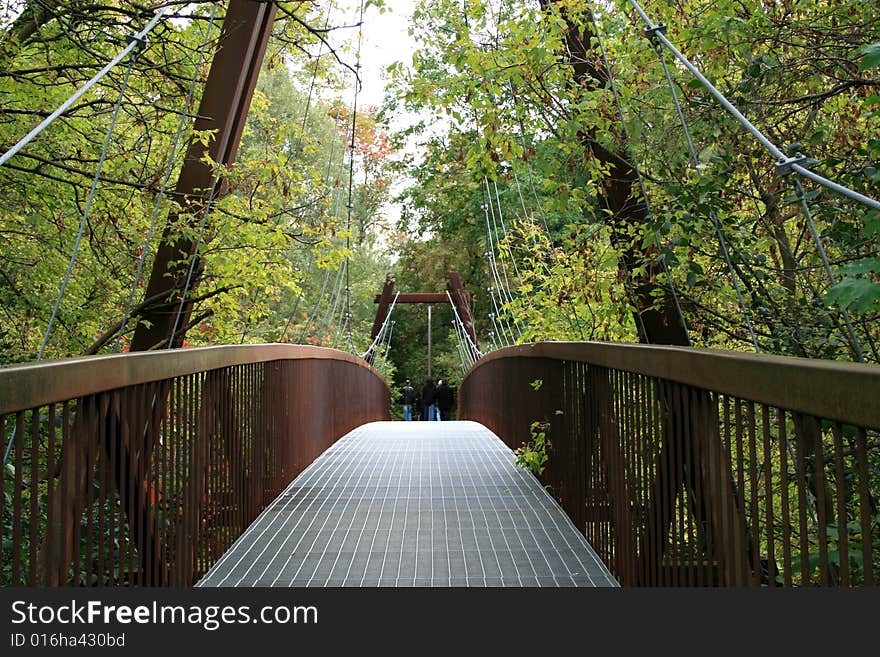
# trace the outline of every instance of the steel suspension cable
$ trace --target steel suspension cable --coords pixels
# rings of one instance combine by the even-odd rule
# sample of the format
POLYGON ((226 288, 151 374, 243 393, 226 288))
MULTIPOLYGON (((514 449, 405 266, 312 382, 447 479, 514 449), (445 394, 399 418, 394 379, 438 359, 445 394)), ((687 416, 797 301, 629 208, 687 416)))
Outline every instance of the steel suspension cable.
POLYGON ((803 165, 804 157, 788 157, 768 138, 745 117, 674 45, 665 35, 665 26, 655 24, 645 12, 636 0, 628 0, 647 27, 646 32, 659 41, 680 61, 721 105, 777 159, 777 167, 793 171, 819 184, 835 191, 873 209, 880 210, 880 201, 868 197, 816 174, 803 165))
POLYGON ((469 346, 471 352, 475 360, 478 359, 484 355, 477 347, 472 340, 459 314, 449 291, 447 289, 446 293, 453 310, 455 320, 461 328, 469 346))
MULTIPOLYGON (((330 269, 327 269, 321 291, 311 312, 307 317, 299 334, 295 341, 299 343, 318 312, 323 299, 330 273, 330 269)), ((332 168, 336 142, 338 125, 334 119, 334 133, 330 145, 330 149, 325 177, 325 187, 329 190, 331 187, 330 183, 332 175, 332 168)), ((305 293, 302 289, 293 312, 289 317, 281 336, 282 340, 286 337, 287 331, 293 319, 293 315, 298 307, 305 293)), ((332 203, 332 216, 338 217, 338 211, 340 196, 338 189, 332 203)))
MULTIPOLYGON (((485 254, 487 258, 490 272, 493 281, 492 285, 487 290, 492 297, 493 305, 499 321, 505 325, 515 343, 515 338, 505 317, 501 315, 499 305, 496 301, 494 293, 497 288, 501 302, 501 306, 513 301, 512 298, 507 299, 502 291, 504 287, 494 259, 494 251, 493 234, 489 217, 489 205, 486 202, 482 207, 484 215, 489 243, 489 249, 485 254)), ((483 199, 490 200, 486 196, 483 199)), ((487 182, 486 186, 488 190, 487 182)))
MULTIPOLYGON (((36 360, 40 361, 44 355, 59 308, 72 274, 78 252, 85 230, 89 214, 96 192, 97 186, 119 115, 136 58, 145 45, 144 35, 150 30, 146 30, 134 36, 120 59, 138 48, 129 61, 102 148, 88 195, 70 259, 47 325, 36 360)), ((0 164, 9 159, 51 122, 47 120, 7 154, 0 164)), ((15 427, 5 449, 3 457, 3 468, 7 463, 15 437, 15 427)), ((56 115, 60 115, 73 102, 88 89, 84 88, 81 92, 56 111, 56 115)), ((147 28, 151 29, 165 12, 161 12, 147 28)), ((104 73, 110 70, 111 66, 105 69, 104 73)))
MULTIPOLYGON (((755 351, 761 352, 750 314, 744 299, 736 272, 733 266, 721 226, 721 222, 715 209, 711 207, 709 215, 717 235, 724 259, 728 268, 730 279, 734 287, 740 309, 743 314, 755 351)), ((658 47, 657 51, 678 116, 681 123, 693 164, 698 176, 702 177, 699 167, 699 159, 692 138, 671 74, 667 65, 663 50, 658 47)))
POLYGON ((137 54, 136 52, 129 62, 117 100, 115 104, 110 124, 107 131, 95 172, 87 197, 83 213, 66 272, 62 280, 59 291, 44 334, 37 358, 38 361, 42 359, 64 295, 70 280, 95 196, 100 176, 102 171, 128 86, 130 77, 137 54))
POLYGON ((73 104, 131 53, 137 49, 141 49, 147 44, 147 36, 152 30, 173 7, 168 5, 159 10, 141 31, 128 37, 129 41, 128 45, 120 52, 94 76, 65 101, 54 111, 17 143, 0 157, 0 167, 4 164, 41 133, 53 122, 67 111, 73 104))
MULTIPOLYGON (((491 224, 494 237, 494 243, 498 248, 499 258, 501 262, 501 272, 499 272, 499 281, 503 290, 505 298, 509 301, 513 300, 510 291, 510 285, 507 270, 502 252, 500 234, 496 217, 495 207, 492 198, 491 189, 489 185, 488 178, 484 176, 485 193, 491 219, 491 224), (503 272, 504 278, 502 283, 500 273, 503 272)), ((492 255, 494 260, 495 254, 493 248, 492 255)), ((497 270, 497 263, 496 261, 496 272, 497 270)))
MULTIPOLYGON (((801 155, 789 158, 768 138, 759 130, 678 50, 665 35, 665 26, 655 24, 645 12, 636 0, 629 0, 646 26, 646 34, 664 45, 694 76, 721 105, 777 159, 776 167, 781 175, 798 174, 871 208, 880 210, 880 202, 836 183, 814 173, 801 165, 806 159, 801 155)), ((827 275, 832 284, 836 284, 836 279, 819 234, 816 228, 799 179, 795 175, 793 185, 801 202, 810 231, 827 275)), ((864 360, 861 344, 856 334, 846 308, 841 308, 841 313, 846 323, 855 357, 860 361, 864 360)))
POLYGON ((396 322, 392 320, 391 324, 386 342, 386 347, 383 356, 383 377, 387 378, 388 364, 388 356, 390 349, 393 334, 393 330, 396 322))
POLYGON ((397 292, 385 317, 379 331, 371 344, 363 354, 357 354, 362 358, 366 358, 366 356, 370 354, 381 341, 381 337, 387 329, 391 317, 396 305, 400 292, 397 292))
MULTIPOLYGON (((351 244, 351 221, 353 207, 354 159, 356 143, 356 133, 358 98, 362 83, 360 76, 361 63, 360 65, 363 29, 363 21, 365 6, 365 1, 361 0, 360 4, 355 69, 355 82, 351 118, 351 132, 350 139, 348 195, 346 226, 346 261, 350 260, 351 244)), ((346 313, 348 321, 347 333, 349 348, 353 347, 350 322, 351 316, 351 299, 350 268, 346 266, 346 313)))
MULTIPOLYGON (((594 25, 594 29, 602 60, 607 73, 609 86, 612 91, 616 109, 620 120, 622 133, 626 144, 630 142, 629 133, 626 125, 622 102, 620 98, 615 79, 595 17, 591 12, 594 25)), ((688 344, 691 344, 689 330, 670 271, 664 257, 659 258, 665 274, 677 313, 686 337, 688 344)), ((639 166, 634 161, 629 164, 636 175, 647 215, 649 218, 653 217, 653 211, 647 193, 645 182, 639 166)), ((645 340, 650 341, 648 336, 637 300, 631 288, 630 289, 645 340)), ((622 253, 621 257, 628 279, 631 271, 630 265, 622 253)), ((658 249, 662 251, 659 241, 655 233, 654 242, 658 249)), ((599 193, 599 196, 605 201, 606 209, 611 210, 605 197, 599 193)), ((569 57, 573 58, 572 52, 568 49, 569 57)))
POLYGON ((187 113, 192 104, 199 75, 199 71, 205 55, 216 16, 217 3, 213 3, 209 21, 204 33, 204 37, 199 47, 197 58, 189 84, 184 109, 181 113, 172 143, 172 148, 168 158, 163 176, 151 216, 150 225, 142 247, 130 293, 125 306, 123 317, 117 337, 114 349, 117 353, 121 351, 122 339, 125 333, 135 295, 141 280, 149 248, 155 229, 164 195, 174 169, 177 152, 185 125, 188 118, 187 113))
POLYGON ((457 351, 460 363, 460 368, 463 375, 466 371, 465 360, 462 342, 456 322, 453 320, 451 323, 456 333, 456 343, 457 351))
POLYGON ((460 366, 463 373, 465 370, 465 354, 462 339, 458 325, 456 321, 453 319, 451 323, 455 332, 456 338, 456 347, 460 362, 460 366))
MULTIPOLYGON (((547 238, 551 258, 558 263, 558 257, 552 246, 552 237, 544 210, 534 187, 532 170, 530 162, 527 158, 528 146, 525 134, 525 127, 517 102, 517 97, 512 80, 508 80, 512 103, 515 108, 520 137, 523 149, 523 162, 526 166, 527 179, 532 196, 535 201, 535 207, 542 221, 547 238)), ((571 309, 571 315, 566 314, 566 319, 573 333, 576 332, 582 340, 586 339, 576 307, 570 297, 565 297, 571 309)), ((525 218, 529 218, 519 179, 517 175, 515 166, 510 166, 513 174, 516 187, 525 218)), ((546 274, 550 276, 551 271, 542 258, 540 263, 546 274)), ((534 241, 537 248, 537 237, 534 241)))

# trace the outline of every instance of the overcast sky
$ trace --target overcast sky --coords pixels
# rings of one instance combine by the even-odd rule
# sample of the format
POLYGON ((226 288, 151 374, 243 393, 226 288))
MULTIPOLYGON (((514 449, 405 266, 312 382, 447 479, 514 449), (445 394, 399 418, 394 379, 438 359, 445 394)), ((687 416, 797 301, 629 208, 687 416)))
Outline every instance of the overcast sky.
MULTIPOLYGON (((385 91, 385 72, 388 66, 396 61, 410 63, 415 44, 408 33, 410 19, 417 0, 388 0, 388 6, 383 14, 375 7, 369 7, 365 10, 363 29, 363 41, 361 51, 361 77, 364 85, 359 93, 358 104, 378 107, 383 102, 385 91)), ((359 2, 349 0, 340 4, 335 8, 331 23, 338 25, 356 25, 359 2)), ((332 32, 329 39, 336 47, 344 42, 355 43, 357 35, 356 27, 332 32)), ((343 55, 343 60, 353 66, 356 52, 352 51, 343 55)))

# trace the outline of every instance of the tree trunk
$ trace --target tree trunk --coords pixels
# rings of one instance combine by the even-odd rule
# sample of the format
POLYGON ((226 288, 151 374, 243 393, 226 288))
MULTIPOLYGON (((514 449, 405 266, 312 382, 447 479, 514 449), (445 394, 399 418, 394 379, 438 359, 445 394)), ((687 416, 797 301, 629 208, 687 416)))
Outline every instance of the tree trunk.
MULTIPOLYGON (((629 235, 631 227, 639 229, 647 223, 647 210, 646 201, 642 194, 637 171, 630 163, 623 137, 622 125, 613 143, 620 144, 618 154, 599 143, 593 129, 584 129, 579 135, 586 154, 609 166, 609 176, 599 186, 602 204, 611 212, 612 243, 622 254, 621 275, 625 276, 637 309, 635 318, 641 342, 686 346, 690 345, 687 331, 669 288, 658 283, 658 276, 664 274, 662 262, 655 257, 654 249, 641 248, 639 240, 634 242, 629 235), (632 272, 643 263, 647 265, 644 272, 636 274, 632 272)), ((608 74, 604 67, 593 63, 601 61, 601 53, 591 49, 590 42, 596 36, 588 29, 581 32, 564 9, 560 9, 567 26, 565 39, 569 64, 573 70, 572 88, 596 89, 609 86, 608 74)), ((556 4, 556 0, 541 0, 542 9, 549 10, 556 4)), ((587 26, 592 24, 591 12, 584 8, 587 26)))

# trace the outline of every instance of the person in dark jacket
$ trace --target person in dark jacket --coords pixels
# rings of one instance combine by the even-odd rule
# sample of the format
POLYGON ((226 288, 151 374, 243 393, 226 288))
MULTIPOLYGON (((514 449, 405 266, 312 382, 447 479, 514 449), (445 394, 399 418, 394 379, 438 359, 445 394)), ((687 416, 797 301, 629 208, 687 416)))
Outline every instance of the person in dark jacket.
POLYGON ((451 413, 454 403, 453 392, 445 380, 440 380, 436 389, 435 398, 439 411, 441 420, 446 421, 451 420, 451 413))
POLYGON ((421 420, 434 420, 434 414, 435 394, 436 388, 431 378, 428 378, 422 388, 421 392, 422 414, 421 420))
POLYGON ((416 400, 417 394, 409 379, 407 379, 404 386, 401 391, 401 398, 404 420, 407 421, 412 421, 412 407, 416 400))

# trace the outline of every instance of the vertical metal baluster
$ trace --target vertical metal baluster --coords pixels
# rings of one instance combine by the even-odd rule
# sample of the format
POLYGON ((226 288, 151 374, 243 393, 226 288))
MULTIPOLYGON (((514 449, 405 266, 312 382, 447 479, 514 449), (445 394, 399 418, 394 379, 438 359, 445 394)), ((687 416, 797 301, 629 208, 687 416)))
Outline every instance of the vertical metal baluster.
POLYGON ((710 438, 718 441, 714 454, 715 460, 708 459, 707 467, 712 471, 706 481, 719 501, 717 521, 711 536, 714 559, 711 574, 711 586, 733 586, 733 581, 729 576, 734 568, 735 560, 732 556, 735 552, 733 542, 728 540, 729 527, 733 525, 729 497, 726 493, 728 480, 732 475, 724 458, 727 449, 723 433, 724 425, 721 396, 713 392, 708 396, 707 425, 711 430, 710 438))
POLYGON ((134 586, 138 584, 138 579, 135 573, 134 559, 135 541, 137 523, 135 509, 135 500, 136 496, 135 485, 137 469, 136 461, 139 428, 137 401, 134 397, 133 390, 130 386, 124 390, 122 396, 123 410, 122 415, 127 419, 127 430, 125 443, 127 447, 127 480, 126 493, 128 552, 127 551, 129 585, 134 586))
MULTIPOLYGON (((735 442, 737 481, 739 500, 742 516, 746 516, 748 499, 745 480, 744 435, 744 426, 742 410, 742 401, 733 397, 733 418, 735 438, 735 442)), ((741 545, 742 552, 740 557, 748 557, 749 545, 741 545)), ((750 574, 747 580, 741 583, 744 587, 752 583, 752 578, 750 574)), ((750 527, 746 529, 750 532, 750 527)), ((751 559, 749 556, 749 563, 751 559)))
POLYGON ((192 422, 193 390, 193 380, 195 375, 190 374, 184 377, 182 395, 185 415, 183 421, 181 446, 183 450, 181 458, 181 497, 183 510, 182 517, 182 528, 181 532, 184 537, 182 546, 181 563, 182 571, 180 585, 187 586, 191 585, 192 564, 195 547, 191 532, 192 496, 192 470, 193 426, 192 422))
MULTIPOLYGON (((90 423, 91 409, 90 398, 82 398, 78 400, 76 414, 71 433, 71 450, 70 455, 71 468, 70 472, 73 479, 73 485, 74 495, 81 495, 79 474, 83 457, 83 440, 88 438, 85 434, 90 423)), ((72 560, 73 580, 74 585, 78 586, 82 584, 82 569, 80 560, 81 554, 81 537, 82 515, 69 518, 73 524, 73 556, 72 560)))
POLYGON ((693 392, 690 386, 680 386, 680 398, 682 406, 682 468, 687 471, 682 473, 682 501, 683 527, 687 537, 685 545, 686 571, 686 582, 689 587, 693 587, 697 584, 695 576, 696 567, 697 531, 695 525, 696 500, 695 496, 693 440, 692 424, 694 411, 690 403, 691 397, 693 392))
POLYGON ((761 586, 760 531, 760 525, 758 503, 759 490, 758 486, 759 474, 758 469, 755 403, 747 400, 746 405, 747 436, 749 455, 749 496, 750 523, 749 533, 752 544, 752 585, 761 586))
POLYGON ((70 565, 68 561, 72 553, 68 550, 67 537, 72 530, 69 526, 70 520, 69 515, 66 511, 68 503, 68 497, 67 492, 70 487, 70 478, 75 471, 67 465, 73 462, 75 447, 73 437, 73 424, 75 420, 74 416, 79 414, 79 408, 74 415, 72 410, 70 401, 65 401, 62 406, 62 439, 61 468, 59 480, 60 498, 58 502, 60 509, 59 537, 62 543, 58 547, 59 553, 64 555, 63 559, 59 558, 55 565, 57 576, 57 583, 62 586, 66 585, 70 580, 70 565))
POLYGON ((772 465, 770 408, 764 403, 761 407, 763 439, 763 453, 765 477, 764 483, 765 525, 765 532, 767 544, 768 582, 769 587, 776 587, 775 542, 774 513, 773 507, 774 503, 774 495, 772 465))
MULTIPOLYGON (((56 452, 57 433, 56 426, 57 413, 55 403, 47 405, 48 423, 46 483, 47 487, 46 500, 46 514, 47 522, 44 548, 43 577, 42 586, 58 585, 53 571, 55 554, 55 528, 53 524, 55 514, 56 452)), ((4 491, 2 480, 2 473, 0 473, 0 491, 4 491)), ((0 419, 0 428, 6 427, 1 417, 0 419)))
MULTIPOLYGON (((121 538, 116 521, 116 509, 118 493, 118 479, 114 479, 109 483, 107 491, 108 514, 109 554, 108 562, 110 571, 107 584, 119 585, 119 577, 121 553, 117 554, 116 544, 121 545, 121 538)), ((105 393, 108 399, 108 415, 110 426, 114 428, 113 434, 107 437, 109 444, 109 454, 108 471, 118 478, 120 473, 119 460, 117 452, 117 445, 119 441, 122 419, 116 412, 117 407, 115 403, 117 396, 114 392, 105 393)))
POLYGON ((840 579, 839 584, 844 587, 850 587, 848 531, 846 500, 847 493, 844 466, 842 431, 840 424, 836 422, 831 425, 834 443, 835 474, 836 482, 835 481, 838 540, 838 548, 840 571, 840 579))
MULTIPOLYGON (((6 523, 7 512, 6 483, 5 479, 6 475, 6 467, 4 463, 0 469, 0 490, 3 496, 0 502, 0 586, 7 586, 13 583, 6 580, 4 576, 5 570, 2 566, 6 564, 7 552, 4 548, 7 540, 6 523)), ((7 444, 7 416, 0 414, 0 448, 4 448, 7 444)))
MULTIPOLYGON (((662 434, 659 405, 657 393, 657 380, 645 376, 646 396, 646 434, 645 469, 649 477, 646 488, 646 500, 650 505, 650 511, 655 527, 659 527, 659 518, 660 500, 651 496, 656 489, 659 469, 658 459, 662 441, 662 434)), ((661 545, 656 530, 650 539, 652 551, 649 575, 649 582, 651 586, 659 586, 661 582, 659 566, 659 562, 661 555, 661 545)))
POLYGON ((145 559, 144 550, 144 507, 143 500, 146 495, 144 488, 147 481, 144 475, 144 469, 146 457, 146 446, 144 438, 144 434, 147 428, 147 420, 148 414, 144 397, 142 384, 131 387, 131 406, 132 428, 130 435, 132 462, 132 507, 135 513, 131 519, 132 540, 136 553, 137 586, 144 586, 144 578, 145 559))
POLYGON ((106 431, 109 414, 109 406, 107 393, 103 393, 99 396, 99 405, 98 422, 96 434, 96 447, 98 494, 98 537, 96 542, 97 556, 96 586, 107 586, 106 575, 107 525, 106 520, 106 509, 109 491, 106 442, 107 438, 106 431))
POLYGON ((635 517, 628 530, 632 533, 630 542, 632 553, 631 558, 633 562, 631 569, 635 585, 641 578, 639 570, 641 563, 640 555, 643 549, 640 517, 642 507, 639 492, 637 445, 638 432, 637 423, 637 409, 638 399, 636 387, 637 375, 633 373, 627 373, 626 378, 628 414, 628 421, 627 440, 629 445, 628 454, 628 462, 625 467, 627 474, 627 488, 630 498, 627 503, 635 517))
POLYGON ((686 586, 686 573, 684 571, 685 531, 685 516, 687 512, 687 504, 683 482, 684 450, 684 425, 686 421, 686 416, 681 398, 682 392, 682 385, 673 382, 672 387, 672 404, 675 421, 674 459, 675 467, 674 481, 676 482, 675 495, 673 506, 676 516, 675 523, 676 536, 675 547, 675 563, 673 564, 675 576, 674 583, 678 586, 686 586))
POLYGON ((817 516, 818 526, 820 573, 821 586, 827 586, 831 584, 830 580, 827 530, 830 522, 833 522, 833 517, 829 519, 827 513, 825 483, 825 464, 823 438, 820 420, 805 417, 805 422, 815 423, 816 432, 813 432, 815 457, 815 480, 817 516))
MULTIPOLYGON (((801 430, 803 422, 796 432, 796 454, 798 498, 799 506, 799 527, 801 567, 801 586, 810 586, 809 551, 807 516, 806 467, 804 449, 806 438, 801 430)), ((799 423, 795 423, 796 428, 799 423)))
POLYGON ((634 392, 636 399, 634 412, 636 417, 634 443, 635 458, 634 467, 636 482, 634 496, 638 505, 638 521, 637 526, 639 567, 638 574, 638 584, 644 586, 647 579, 647 568, 649 549, 646 533, 646 524, 647 497, 645 492, 646 478, 644 467, 644 433, 645 423, 644 406, 645 402, 644 387, 644 377, 638 373, 634 378, 634 392))
POLYGON ((726 396, 719 394, 713 394, 711 402, 712 417, 717 419, 719 444, 716 454, 716 461, 710 465, 715 473, 710 482, 720 501, 719 524, 715 538, 719 542, 714 547, 718 562, 718 576, 715 582, 715 586, 734 586, 736 582, 737 562, 738 556, 733 538, 735 523, 735 515, 729 495, 725 493, 729 481, 732 481, 733 473, 729 468, 730 461, 729 452, 730 435, 729 412, 729 404, 726 396))
MULTIPOLYGON (((673 585, 673 574, 671 566, 672 554, 675 548, 674 541, 674 528, 675 522, 674 509, 675 499, 670 493, 669 483, 661 480, 660 521, 658 525, 661 551, 658 553, 662 587, 673 585), (664 521, 668 516, 669 522, 664 521)), ((660 422, 657 427, 661 430, 662 439, 658 447, 658 455, 666 451, 665 460, 660 463, 660 467, 664 469, 667 477, 674 477, 674 473, 671 468, 674 461, 673 449, 675 428, 671 386, 668 381, 658 379, 657 384, 658 411, 660 415, 660 422)))
POLYGON ((86 526, 85 547, 83 553, 84 569, 83 567, 84 585, 88 587, 94 586, 95 546, 94 516, 95 498, 96 442, 95 437, 92 433, 92 426, 97 430, 100 422, 100 409, 99 396, 95 395, 91 399, 92 418, 84 428, 83 434, 85 453, 84 479, 86 490, 84 491, 86 500, 84 513, 86 526))
POLYGON ((781 509, 783 560, 783 580, 786 587, 792 587, 791 550, 791 536, 790 495, 790 486, 788 468, 788 440, 786 426, 786 411, 778 408, 778 429, 781 488, 781 509))
POLYGON ((29 545, 29 562, 28 585, 34 587, 37 583, 37 573, 38 557, 37 550, 39 542, 38 528, 40 523, 38 506, 39 496, 39 463, 40 447, 39 443, 40 429, 40 408, 34 408, 31 415, 30 440, 31 461, 30 482, 30 511, 29 522, 30 526, 29 545))
POLYGON ((864 575, 864 585, 868 587, 874 586, 874 573, 872 559, 872 549, 873 541, 868 466, 866 432, 864 428, 857 428, 856 437, 856 458, 859 481, 860 532, 862 539, 862 552, 864 575))
POLYGON ((246 391, 243 367, 237 366, 235 370, 235 381, 232 395, 235 408, 235 421, 234 428, 236 440, 237 465, 236 504, 236 530, 237 534, 243 533, 248 525, 246 509, 246 436, 243 424, 246 420, 242 402, 246 391))
POLYGON ((176 378, 171 378, 167 383, 165 398, 167 403, 163 426, 163 453, 162 498, 160 522, 159 526, 162 533, 161 549, 161 558, 163 566, 161 573, 162 579, 159 586, 170 586, 173 578, 174 556, 174 547, 173 543, 175 522, 172 511, 172 506, 174 486, 173 480, 175 416, 176 412, 175 402, 176 378))
POLYGON ((700 587, 705 587, 707 582, 706 571, 708 559, 707 550, 708 542, 706 534, 707 514, 708 510, 705 503, 705 495, 709 493, 703 491, 703 471, 705 451, 703 443, 706 439, 705 433, 708 425, 706 419, 706 400, 708 392, 698 389, 691 388, 690 392, 692 417, 689 423, 691 433, 689 451, 692 463, 693 493, 695 497, 693 520, 695 528, 694 540, 695 570, 695 586, 700 587))

